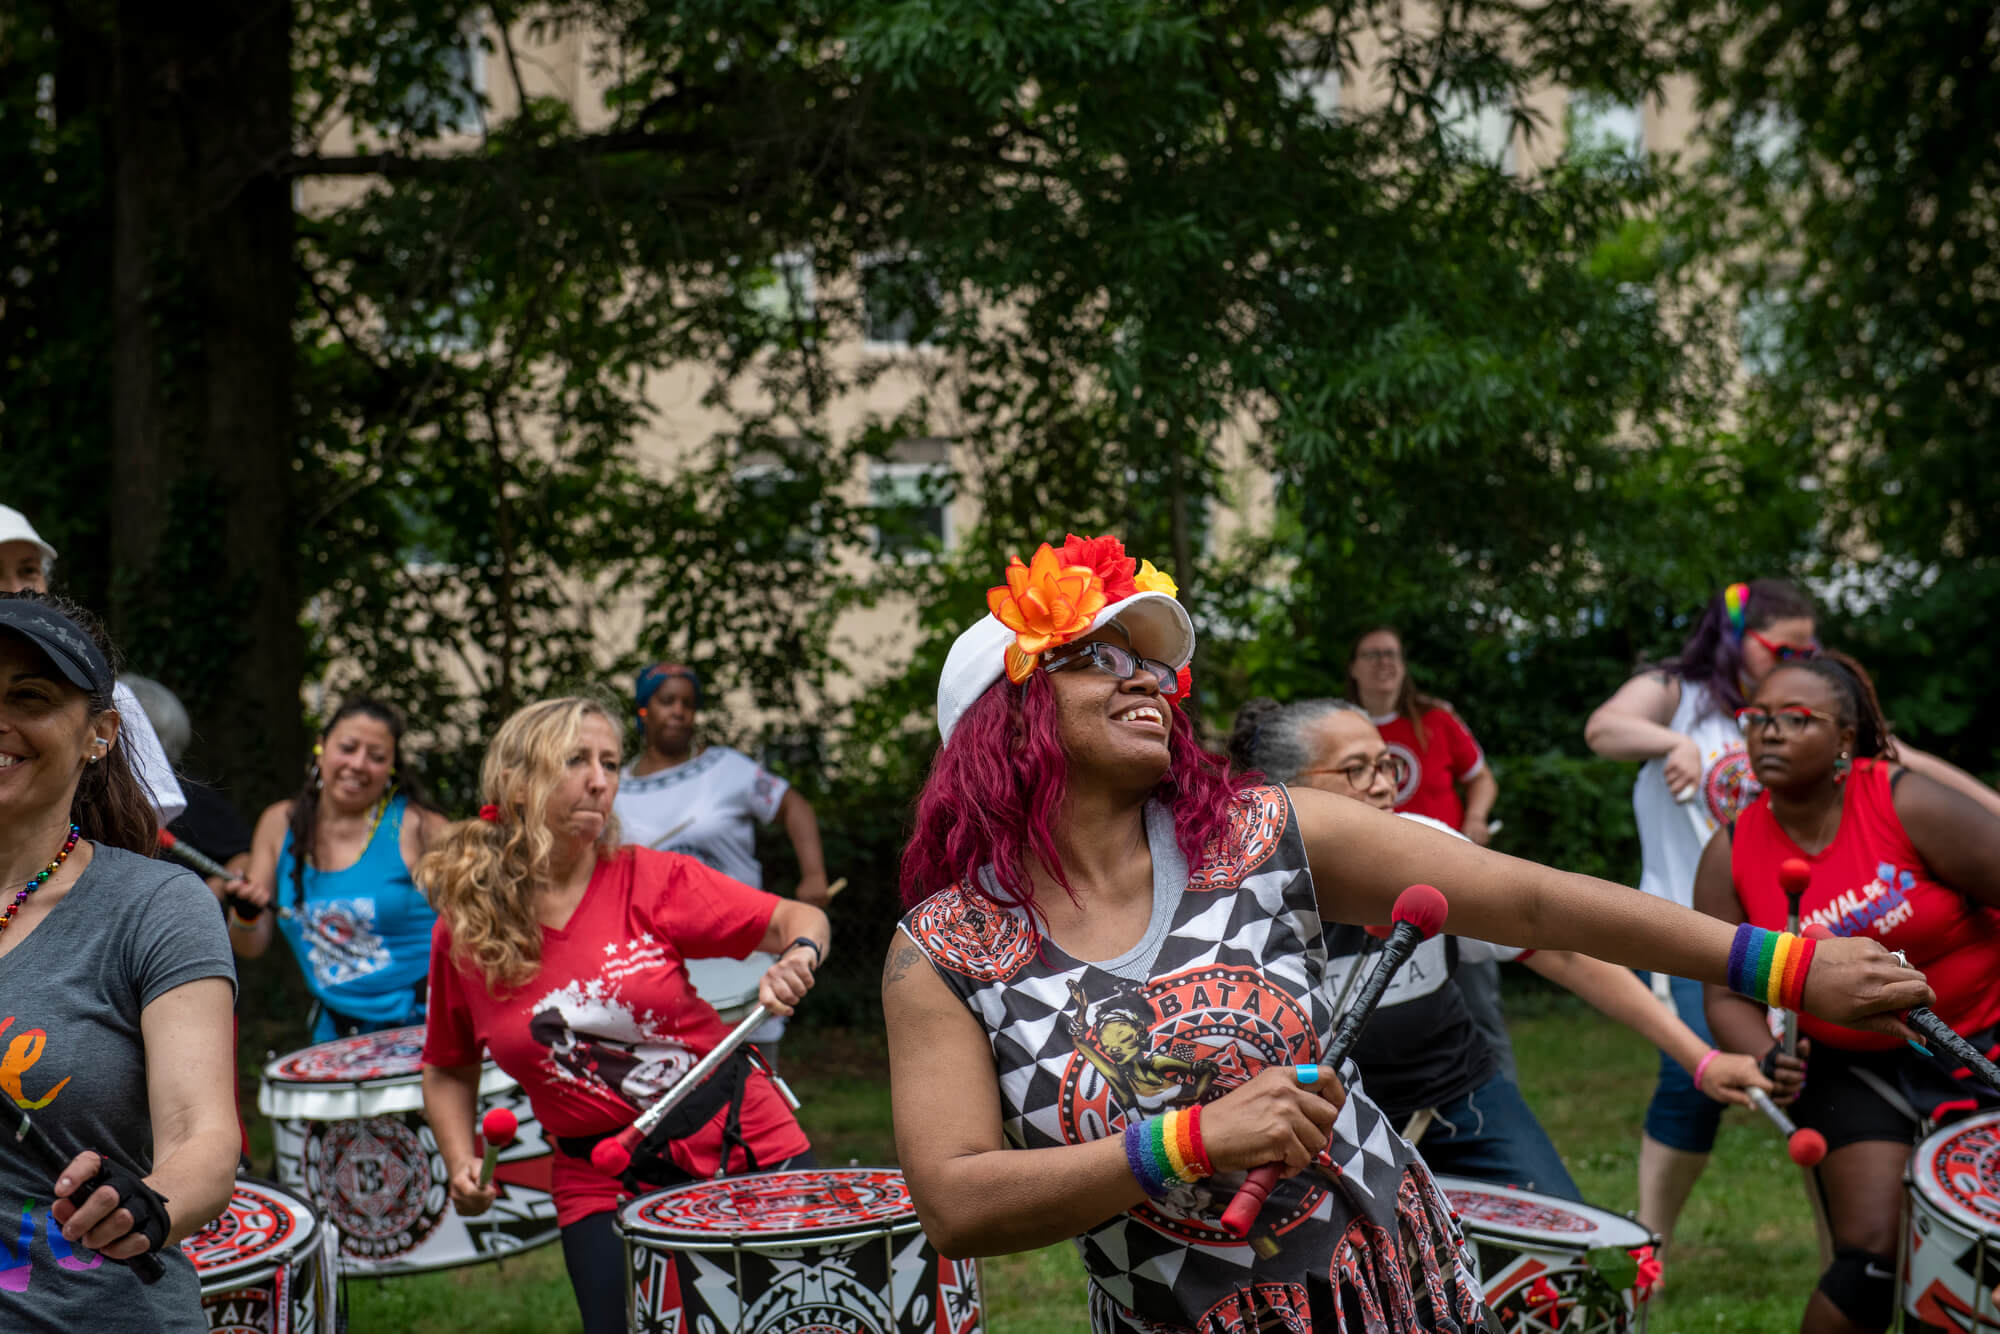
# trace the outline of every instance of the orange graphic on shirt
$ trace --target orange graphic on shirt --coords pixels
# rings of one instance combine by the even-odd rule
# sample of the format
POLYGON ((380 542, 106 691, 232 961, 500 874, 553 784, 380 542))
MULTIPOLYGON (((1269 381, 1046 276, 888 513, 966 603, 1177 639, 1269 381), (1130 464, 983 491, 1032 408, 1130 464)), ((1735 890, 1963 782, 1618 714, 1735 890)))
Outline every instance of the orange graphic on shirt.
MULTIPOLYGON (((27 1110, 37 1110, 48 1106, 71 1080, 66 1076, 39 1099, 30 1099, 23 1090, 22 1077, 40 1058, 46 1045, 46 1031, 36 1028, 22 1031, 13 1038, 0 1062, 0 1089, 20 1107, 27 1110)), ((0 1020, 0 1033, 4 1033, 16 1020, 13 1015, 0 1020)))

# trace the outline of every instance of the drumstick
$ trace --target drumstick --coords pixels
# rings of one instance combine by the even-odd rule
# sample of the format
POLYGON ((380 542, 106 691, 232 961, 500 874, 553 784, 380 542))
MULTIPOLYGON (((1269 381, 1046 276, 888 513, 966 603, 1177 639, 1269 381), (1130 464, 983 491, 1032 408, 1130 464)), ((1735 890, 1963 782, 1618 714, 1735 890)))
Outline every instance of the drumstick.
MULTIPOLYGON (((25 1144, 44 1169, 58 1178, 67 1170, 72 1158, 64 1154, 48 1135, 12 1097, 0 1091, 0 1103, 13 1127, 12 1138, 17 1142, 25 1144)), ((126 1260, 116 1262, 128 1265, 144 1284, 153 1284, 164 1276, 164 1269, 157 1253, 150 1249, 126 1260)))
MULTIPOLYGON (((1449 909, 1444 895, 1431 885, 1410 885, 1398 896, 1391 914, 1395 926, 1351 1010, 1343 1018, 1320 1064, 1337 1073, 1394 976, 1419 943, 1435 934, 1443 925, 1449 909)), ((1277 1181, 1282 1164, 1270 1163, 1251 1170, 1220 1220, 1224 1229, 1239 1237, 1247 1236, 1266 1197, 1277 1181)))
MULTIPOLYGON (((1905 1014, 1904 1021, 1942 1048, 1996 1092, 2000 1094, 2000 1067, 1948 1024, 1929 1007, 1916 1007, 1905 1014)), ((1805 934, 1817 940, 1831 938, 1834 934, 1821 923, 1806 927, 1805 934)))
MULTIPOLYGON (((1788 931, 1797 934, 1800 930, 1800 905, 1802 896, 1811 879, 1811 865, 1800 858, 1786 858, 1779 867, 1779 879, 1788 904, 1788 931)), ((1796 1011, 1786 1010, 1782 1024, 1782 1045, 1786 1055, 1796 1055, 1798 1035, 1798 1017, 1796 1011)))
POLYGON ((648 847, 657 850, 664 844, 694 823, 694 818, 690 817, 666 831, 649 842, 648 847))
POLYGON ((761 1002, 713 1049, 623 1130, 602 1140, 593 1148, 590 1157, 593 1166, 608 1176, 621 1176, 629 1166, 633 1150, 671 1110, 688 1096, 733 1053, 771 1013, 761 1002))
POLYGON ((1678 804, 1685 805, 1692 803, 1698 792, 1698 784, 1691 783, 1675 793, 1674 798, 1678 804))
MULTIPOLYGON (((158 841, 161 849, 206 877, 219 878, 227 882, 239 882, 245 878, 163 829, 158 830, 158 841)), ((238 916, 246 922, 254 921, 263 911, 262 905, 230 893, 227 899, 238 916)))
POLYGON ((482 1190, 490 1184, 501 1150, 512 1144, 519 1129, 516 1115, 508 1108, 496 1106, 487 1111, 481 1120, 481 1133, 486 1141, 478 1184, 482 1190))
POLYGON ((1794 1124, 1782 1109, 1777 1107, 1762 1089, 1751 1087, 1747 1091, 1751 1104, 1771 1121, 1787 1138, 1788 1154, 1794 1162, 1803 1167, 1812 1167, 1824 1159, 1829 1149, 1822 1134, 1813 1128, 1801 1129, 1794 1124))
POLYGON ((830 884, 827 889, 826 895, 828 903, 848 886, 848 878, 841 877, 830 884))

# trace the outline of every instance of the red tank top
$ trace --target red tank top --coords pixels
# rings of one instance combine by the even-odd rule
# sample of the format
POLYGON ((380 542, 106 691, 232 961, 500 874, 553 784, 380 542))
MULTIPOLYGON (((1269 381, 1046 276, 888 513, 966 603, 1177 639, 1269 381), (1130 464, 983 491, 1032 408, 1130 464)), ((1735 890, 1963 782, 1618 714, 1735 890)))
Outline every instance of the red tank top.
MULTIPOLYGON (((1812 866, 1812 878, 1801 900, 1801 926, 1820 922, 1839 936, 1872 935, 1888 950, 1903 950, 1938 994, 1937 1013, 1961 1033, 1978 1034, 2000 1020, 2000 913, 1977 904, 1935 879, 1910 839, 1893 805, 1891 767, 1879 760, 1857 760, 1844 789, 1840 826, 1832 843, 1817 856, 1806 855, 1776 821, 1767 792, 1746 809, 1735 823, 1731 853, 1732 881, 1748 922, 1774 930, 1785 927, 1788 908, 1777 870, 1786 858, 1799 857, 1812 866)), ((1817 1041, 1848 1049, 1885 1050, 1901 1045, 1898 1038, 1848 1029, 1802 1015, 1800 1029, 1817 1041)))

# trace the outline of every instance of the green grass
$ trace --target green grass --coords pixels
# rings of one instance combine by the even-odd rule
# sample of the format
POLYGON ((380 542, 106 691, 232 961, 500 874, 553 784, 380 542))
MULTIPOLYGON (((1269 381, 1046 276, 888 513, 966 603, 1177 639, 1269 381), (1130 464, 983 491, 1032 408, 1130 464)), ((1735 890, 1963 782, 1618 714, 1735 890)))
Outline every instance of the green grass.
MULTIPOLYGON (((1713 1163, 1690 1204, 1650 1326, 1651 1334, 1790 1334, 1818 1270, 1812 1226, 1798 1176, 1775 1133, 1746 1113, 1730 1113, 1713 1163)), ((1635 1162, 1640 1121, 1653 1084, 1656 1055, 1643 1041, 1568 998, 1517 988, 1509 1002, 1524 1087, 1588 1200, 1621 1213, 1636 1205, 1635 1162)), ((354 1334, 574 1334, 578 1325, 556 1247, 504 1261, 435 1275, 350 1284, 354 1334)), ((894 1163, 881 1041, 873 1034, 795 1032, 784 1043, 785 1074, 803 1101, 802 1119, 825 1165, 894 1163)), ((1081 1334, 1086 1328, 1082 1270, 1066 1242, 1040 1251, 985 1261, 988 1329, 996 1334, 1081 1334)))

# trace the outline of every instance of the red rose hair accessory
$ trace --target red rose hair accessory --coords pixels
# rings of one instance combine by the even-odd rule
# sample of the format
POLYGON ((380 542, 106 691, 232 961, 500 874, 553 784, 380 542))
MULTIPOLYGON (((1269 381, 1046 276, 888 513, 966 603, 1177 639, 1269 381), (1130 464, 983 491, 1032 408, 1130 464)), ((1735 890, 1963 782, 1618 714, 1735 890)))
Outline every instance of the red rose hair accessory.
POLYGON ((485 804, 479 809, 478 818, 483 821, 496 824, 501 822, 501 810, 496 804, 485 804))

